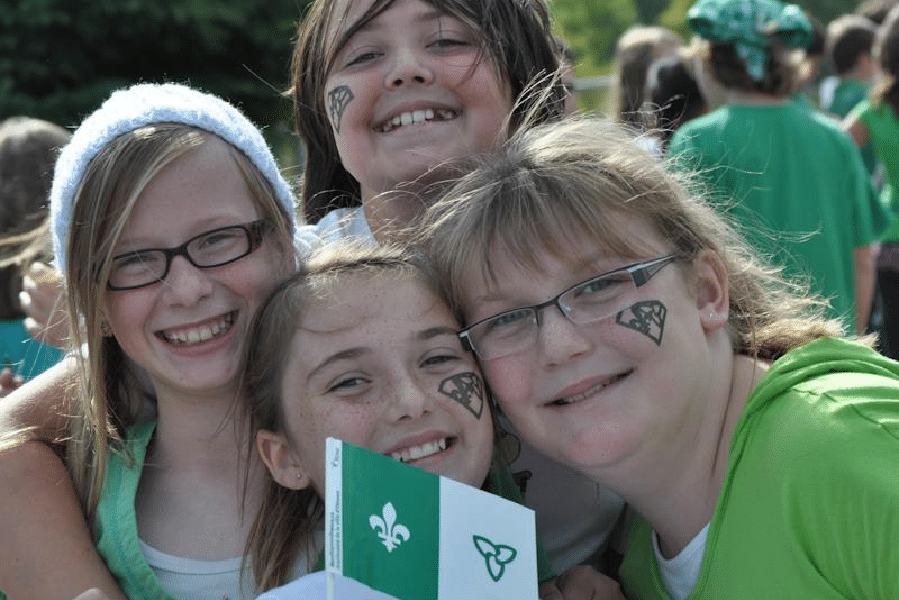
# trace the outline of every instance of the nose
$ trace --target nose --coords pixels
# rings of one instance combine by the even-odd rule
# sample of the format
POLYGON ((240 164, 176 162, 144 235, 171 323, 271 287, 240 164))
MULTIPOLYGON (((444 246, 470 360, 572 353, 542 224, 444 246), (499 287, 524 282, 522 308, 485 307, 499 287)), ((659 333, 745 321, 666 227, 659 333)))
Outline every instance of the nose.
POLYGON ((575 324, 564 315, 559 308, 550 306, 542 310, 537 343, 540 354, 541 363, 545 366, 555 366, 582 355, 592 349, 593 343, 587 334, 584 326, 575 324))
POLYGON ((389 392, 393 395, 390 404, 391 417, 395 420, 416 420, 431 412, 434 400, 433 395, 437 393, 436 389, 428 390, 414 377, 404 374, 395 381, 389 392))
POLYGON ((212 290, 212 281, 209 275, 205 270, 195 266, 184 256, 176 256, 172 258, 169 271, 163 282, 167 294, 171 301, 178 304, 190 305, 209 295, 212 290))
POLYGON ((434 82, 434 71, 421 51, 413 48, 400 48, 395 54, 395 58, 385 78, 385 86, 389 89, 396 89, 410 84, 427 85, 434 82))

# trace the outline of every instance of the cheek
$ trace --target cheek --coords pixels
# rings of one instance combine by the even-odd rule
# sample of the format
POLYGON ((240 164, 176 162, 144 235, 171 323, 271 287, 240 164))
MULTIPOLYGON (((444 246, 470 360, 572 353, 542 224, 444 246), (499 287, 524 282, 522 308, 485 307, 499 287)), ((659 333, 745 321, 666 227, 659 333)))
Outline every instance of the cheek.
POLYGON ((482 362, 482 370, 488 383, 500 406, 504 412, 513 412, 517 403, 528 399, 530 388, 530 379, 533 368, 532 363, 515 356, 509 356, 482 362))
POLYGON ((336 135, 340 133, 341 127, 346 110, 355 99, 355 95, 351 87, 345 84, 339 84, 329 89, 325 96, 325 104, 329 121, 336 135))

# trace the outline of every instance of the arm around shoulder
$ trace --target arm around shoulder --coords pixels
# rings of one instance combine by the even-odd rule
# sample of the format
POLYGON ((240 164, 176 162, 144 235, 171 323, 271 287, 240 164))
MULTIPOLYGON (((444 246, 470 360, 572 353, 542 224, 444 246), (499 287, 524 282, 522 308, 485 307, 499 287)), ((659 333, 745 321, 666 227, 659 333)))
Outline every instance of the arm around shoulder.
POLYGON ((15 600, 32 598, 69 600, 90 588, 101 590, 109 600, 126 600, 96 550, 67 471, 62 462, 50 448, 43 443, 31 441, 0 452, 0 535, 6 548, 15 550, 0 553, 0 589, 15 600))

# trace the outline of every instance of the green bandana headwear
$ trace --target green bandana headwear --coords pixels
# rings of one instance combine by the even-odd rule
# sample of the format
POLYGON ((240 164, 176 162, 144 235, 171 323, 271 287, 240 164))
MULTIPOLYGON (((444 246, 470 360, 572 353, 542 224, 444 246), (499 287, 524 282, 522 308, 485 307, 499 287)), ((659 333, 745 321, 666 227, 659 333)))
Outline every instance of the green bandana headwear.
POLYGON ((733 44, 746 65, 748 73, 756 81, 762 81, 770 50, 769 35, 775 34, 785 44, 792 47, 807 48, 813 40, 812 26, 802 9, 795 4, 784 4, 776 0, 700 0, 687 11, 688 22, 692 31, 701 37, 716 43, 733 44))

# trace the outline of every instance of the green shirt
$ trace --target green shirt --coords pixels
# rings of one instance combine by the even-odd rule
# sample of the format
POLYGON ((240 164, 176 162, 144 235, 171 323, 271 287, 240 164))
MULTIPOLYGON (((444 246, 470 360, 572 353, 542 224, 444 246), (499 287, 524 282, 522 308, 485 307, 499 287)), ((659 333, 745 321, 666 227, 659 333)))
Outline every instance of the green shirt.
MULTIPOLYGON (((824 111, 844 118, 860 103, 866 99, 870 90, 870 85, 856 80, 846 79, 841 79, 835 89, 833 98, 829 106, 824 107, 824 111)), ((873 174, 877 163, 873 146, 868 142, 861 150, 863 161, 869 172, 873 174)))
POLYGON ((875 107, 869 100, 865 100, 852 111, 867 127, 874 150, 878 158, 884 166, 889 184, 884 189, 882 196, 894 219, 890 227, 882 237, 882 241, 899 242, 899 219, 894 218, 899 214, 899 202, 896 197, 899 193, 899 121, 891 108, 884 104, 875 107))
POLYGON ((747 238, 761 253, 785 268, 785 275, 794 281, 809 275, 812 290, 831 300, 831 317, 843 318, 847 331, 854 331, 854 249, 869 245, 886 229, 889 219, 874 192, 855 145, 832 119, 786 101, 772 104, 731 104, 687 123, 674 134, 669 150, 673 167, 690 170, 697 169, 723 210, 735 217, 747 238))
MULTIPOLYGON (((841 340, 823 339, 793 351, 775 363, 750 396, 735 429, 730 446, 727 471, 710 524, 698 580, 687 600, 837 599, 896 600, 899 593, 899 364, 865 347, 841 340)), ((643 519, 635 518, 620 575, 628 600, 668 600, 651 545, 652 529, 643 519)))

